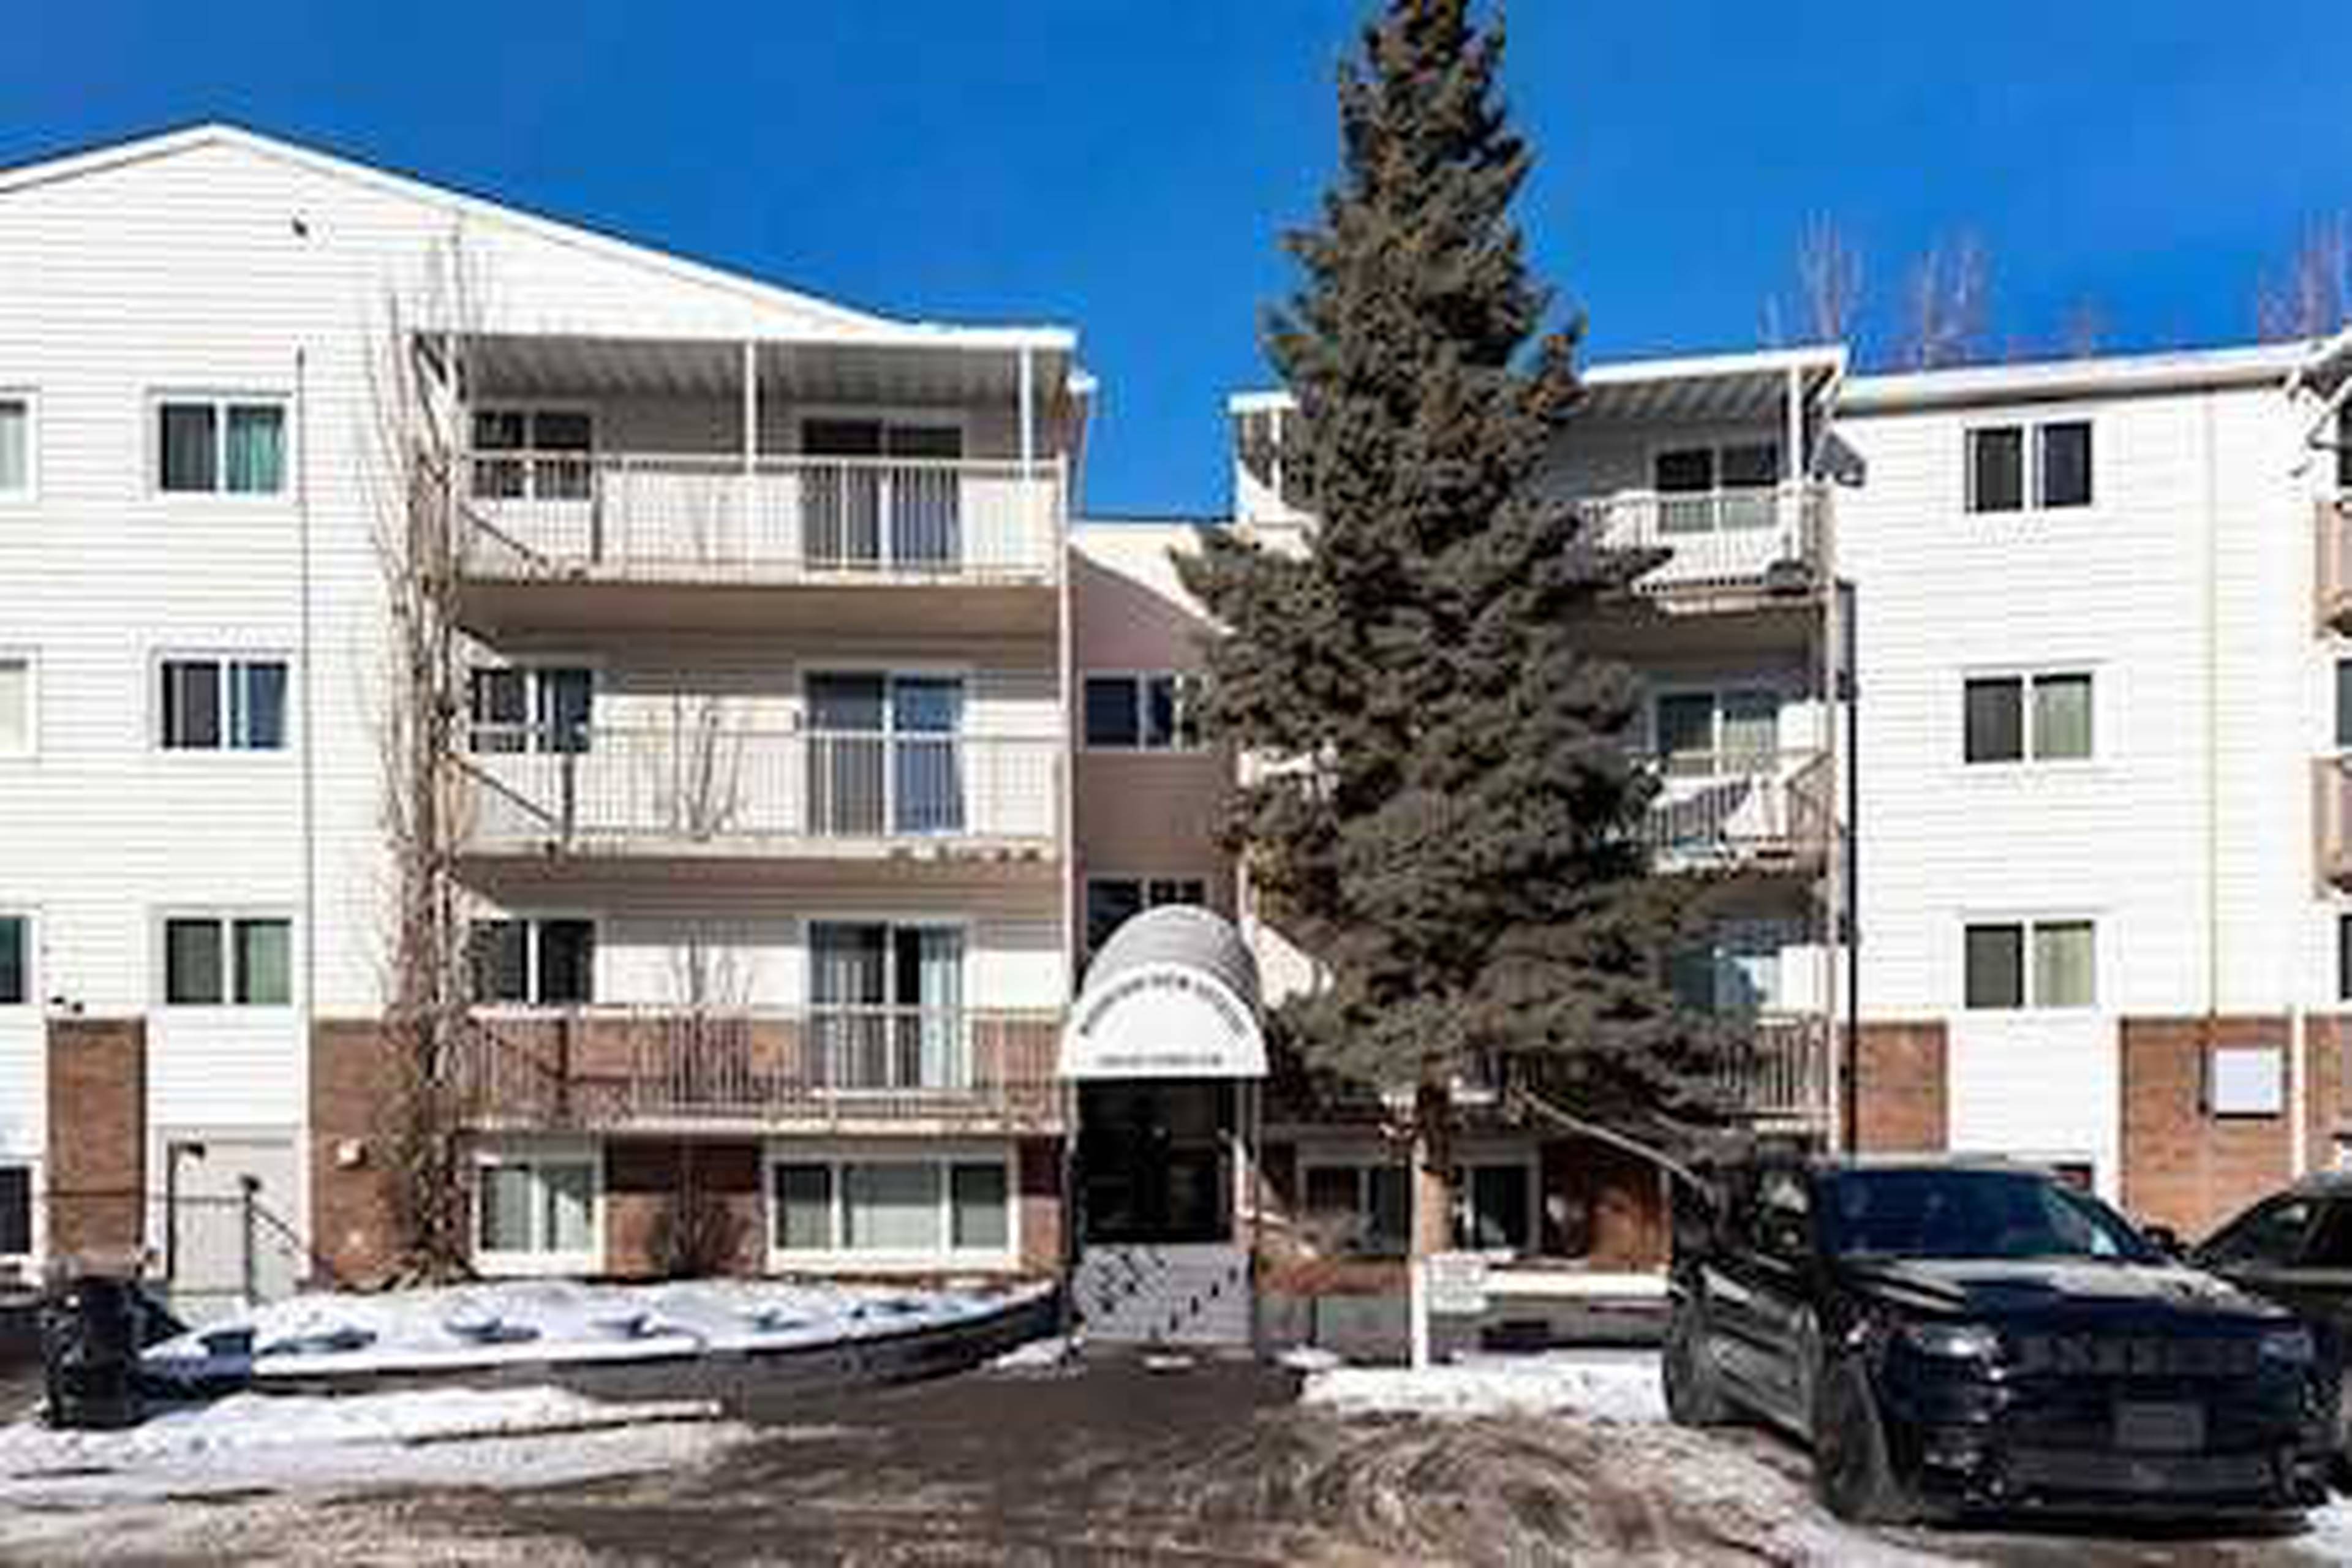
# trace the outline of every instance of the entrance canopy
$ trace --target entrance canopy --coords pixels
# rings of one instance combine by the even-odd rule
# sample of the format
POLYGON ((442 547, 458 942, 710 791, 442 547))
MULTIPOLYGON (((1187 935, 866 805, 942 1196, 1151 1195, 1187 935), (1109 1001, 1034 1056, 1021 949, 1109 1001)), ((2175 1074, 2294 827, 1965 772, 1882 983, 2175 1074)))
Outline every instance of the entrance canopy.
POLYGON ((1090 1081, 1141 1079, 1258 1079, 1267 1071, 1258 1017, 1258 973, 1254 957, 1234 926, 1210 910, 1171 904, 1149 910, 1122 923, 1095 957, 1062 1037, 1058 1071, 1066 1080, 1090 1081))

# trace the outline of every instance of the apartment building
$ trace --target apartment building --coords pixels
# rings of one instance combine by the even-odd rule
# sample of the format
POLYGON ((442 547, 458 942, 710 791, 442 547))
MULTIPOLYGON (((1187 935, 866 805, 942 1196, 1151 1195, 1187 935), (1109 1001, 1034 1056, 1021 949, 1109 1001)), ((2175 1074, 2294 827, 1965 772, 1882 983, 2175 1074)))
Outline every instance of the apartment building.
MULTIPOLYGON (((208 126, 0 173, 0 1263, 135 1253, 192 1300, 271 1290, 312 1264, 364 1281, 390 1257, 387 756, 399 456, 422 433, 447 446, 460 706, 445 772, 473 1007, 462 1060, 474 1263, 488 1273, 735 1269, 1048 1273, 1089 1259, 1111 1296, 1180 1257, 1160 1294, 1234 1302, 1253 1250, 1387 1259, 1404 1243, 1404 1159, 1380 1101, 1319 1102, 1267 1068, 1255 1011, 1314 973, 1254 902, 1216 825, 1236 760, 1204 742, 1189 709, 1206 622, 1173 566, 1213 526, 1295 544, 1312 525, 1284 482, 1285 400, 1234 398, 1234 516, 1211 522, 1075 517, 1093 390, 1068 328, 922 324, 871 315, 241 131, 208 126), (215 1216, 249 1197, 286 1238, 257 1280, 215 1216), (394 373, 414 374, 422 406, 387 418, 394 373)), ((1597 366, 1548 478, 1601 535, 1661 561, 1592 630, 1648 687, 1640 735, 1662 784, 1646 831, 1663 869, 1708 879, 1717 932, 1671 963, 1684 1002, 1754 1025, 1727 1085, 1755 1126, 1837 1147, 1994 1150, 2056 1163, 2143 1215, 2191 1228, 2335 1154, 2345 1121, 2352 594, 2339 416, 2352 352, 2305 345, 1865 376, 1835 346, 1597 366)), ((1463 1245, 1602 1266, 1655 1259, 1663 1237, 1656 1173, 1472 1097, 1459 1156, 1463 1245)))

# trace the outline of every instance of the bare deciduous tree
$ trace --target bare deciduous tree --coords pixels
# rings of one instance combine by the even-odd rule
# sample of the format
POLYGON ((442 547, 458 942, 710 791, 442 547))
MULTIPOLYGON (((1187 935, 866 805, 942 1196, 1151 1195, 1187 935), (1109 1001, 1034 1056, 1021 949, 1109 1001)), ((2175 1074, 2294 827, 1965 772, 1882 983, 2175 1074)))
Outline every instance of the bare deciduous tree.
POLYGON ((1859 332, 1864 304, 1864 270, 1862 257, 1832 218, 1818 216, 1808 222, 1799 237, 1793 255, 1793 294, 1787 301, 1776 294, 1766 300, 1764 336, 1768 345, 1783 346, 1791 342, 1829 343, 1848 342, 1859 332))
POLYGON ((1983 357, 1990 320, 1990 265, 1983 245, 1973 235, 1963 234, 1955 238, 1935 242, 1915 265, 1905 284, 1905 316, 1896 353, 1897 363, 1909 369, 1928 369, 1969 363, 1983 357))
POLYGON ((2352 218, 2341 214, 2310 224, 2291 257, 2275 273, 2266 271, 2257 284, 2256 318, 2258 335, 2267 342, 2329 335, 2342 329, 2352 313, 2352 218))
POLYGON ((456 595, 461 542, 459 405, 475 289, 460 243, 453 237, 429 254, 421 296, 389 292, 367 363, 373 445, 366 477, 390 630, 378 722, 383 822, 391 859, 384 970, 384 1031, 394 1079, 381 1111, 397 1270, 409 1279, 444 1279, 467 1270, 467 1196, 460 1138, 471 1088, 466 1047, 473 1025, 465 965, 460 894, 455 872, 460 806, 452 768, 463 695, 456 595))

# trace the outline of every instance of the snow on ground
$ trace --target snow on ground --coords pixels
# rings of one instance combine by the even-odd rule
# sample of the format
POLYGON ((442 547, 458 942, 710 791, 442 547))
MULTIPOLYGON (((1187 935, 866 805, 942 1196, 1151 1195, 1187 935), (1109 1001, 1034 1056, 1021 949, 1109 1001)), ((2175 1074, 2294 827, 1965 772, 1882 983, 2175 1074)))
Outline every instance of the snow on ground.
POLYGON ((1031 1373, 1054 1371, 1071 1365, 1082 1352, 1082 1343, 1073 1335, 1051 1335, 1029 1341, 1000 1354, 987 1363, 987 1370, 996 1373, 1031 1373))
POLYGON ((146 1363, 158 1372, 237 1373, 247 1365, 247 1351, 235 1338, 250 1330, 250 1367, 261 1379, 351 1373, 429 1371, 506 1363, 637 1359, 718 1351, 798 1348, 971 1321, 1001 1310, 1036 1290, 929 1289, 744 1279, 700 1280, 646 1286, 595 1285, 554 1279, 487 1283, 376 1294, 309 1293, 230 1318, 150 1349, 146 1363))
POLYGON ((269 1487, 416 1484, 525 1486, 661 1468, 705 1457, 748 1436, 749 1429, 716 1419, 717 1406, 707 1401, 602 1402, 551 1386, 483 1390, 459 1388, 317 1396, 245 1394, 156 1415, 139 1426, 110 1432, 53 1430, 31 1419, 0 1428, 0 1503, 57 1506, 106 1500, 269 1487))
POLYGON ((1480 1356, 1420 1370, 1344 1366, 1310 1370, 1300 1401, 1345 1415, 1401 1415, 1451 1418, 1516 1415, 1575 1414, 1610 1422, 1660 1422, 1665 1417, 1656 1358, 1644 1354, 1562 1352, 1538 1355, 1480 1356))

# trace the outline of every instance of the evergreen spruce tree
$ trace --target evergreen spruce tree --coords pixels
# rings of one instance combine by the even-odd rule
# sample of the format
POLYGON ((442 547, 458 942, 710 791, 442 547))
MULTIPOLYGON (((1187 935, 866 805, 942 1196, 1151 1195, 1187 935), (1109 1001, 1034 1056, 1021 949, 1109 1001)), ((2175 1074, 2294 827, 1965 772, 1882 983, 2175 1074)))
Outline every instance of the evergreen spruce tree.
POLYGON ((1281 451, 1316 522, 1301 552, 1218 535, 1181 569, 1224 630, 1208 649, 1203 713, 1213 731, 1254 759, 1281 759, 1242 786, 1229 826, 1268 919, 1321 964, 1328 984, 1283 1005, 1274 1022, 1310 1068, 1413 1098, 1416 1253, 1449 1245, 1451 1083, 1502 1059, 1538 1068, 1562 1102, 1590 1119, 1651 1132, 1706 1119, 1703 1046, 1686 1037, 1660 982, 1660 957, 1676 918, 1633 832, 1653 787, 1628 750, 1638 700, 1630 672, 1579 646, 1597 605, 1651 563, 1601 549, 1534 480, 1580 395, 1572 361, 1580 322, 1546 335, 1550 295, 1530 276, 1509 210, 1530 163, 1497 91, 1504 29, 1474 18, 1468 0, 1390 0, 1339 81, 1344 168, 1315 226, 1287 237, 1306 280, 1268 322, 1268 352, 1297 405, 1281 451))

